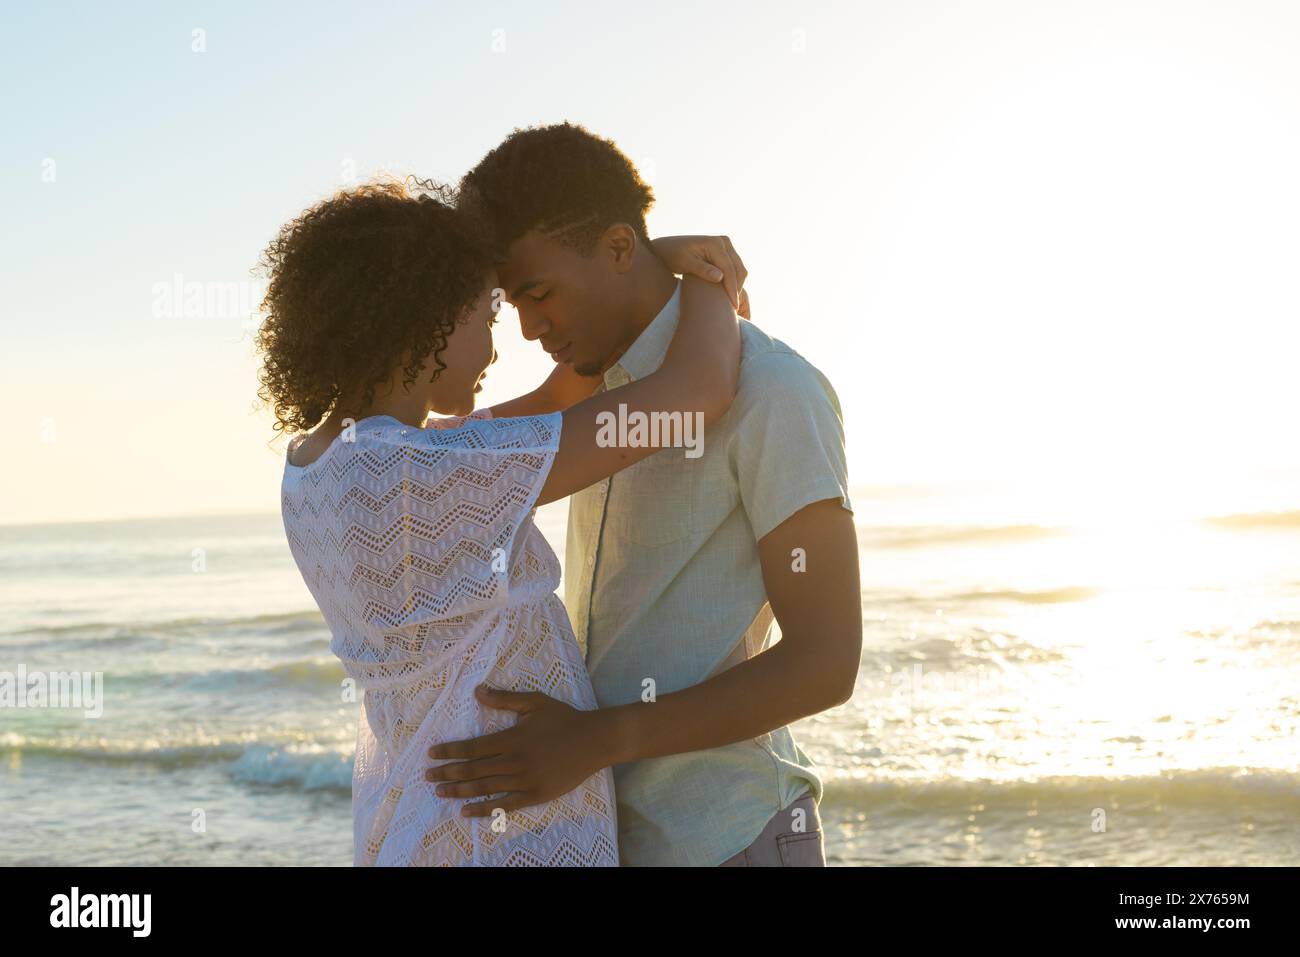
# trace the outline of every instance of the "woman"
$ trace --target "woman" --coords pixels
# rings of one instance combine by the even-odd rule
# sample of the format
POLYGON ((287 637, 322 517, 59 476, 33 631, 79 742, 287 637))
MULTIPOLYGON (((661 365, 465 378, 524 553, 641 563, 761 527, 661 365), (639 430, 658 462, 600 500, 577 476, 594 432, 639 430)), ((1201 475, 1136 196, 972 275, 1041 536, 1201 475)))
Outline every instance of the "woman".
MULTIPOLYGON (((499 295, 492 259, 440 188, 414 194, 401 184, 376 184, 338 194, 287 224, 263 257, 271 277, 257 345, 264 355, 261 396, 274 407, 278 429, 292 431, 282 486, 283 518, 292 553, 332 633, 332 649, 364 692, 353 781, 354 860, 357 865, 617 865, 617 831, 611 773, 604 769, 558 800, 489 817, 463 816, 464 801, 438 797, 425 778, 427 749, 434 743, 494 733, 513 723, 514 715, 482 708, 472 693, 480 682, 506 690, 539 691, 586 711, 597 706, 564 606, 555 593, 561 569, 532 521, 534 507, 573 493, 657 451, 653 448, 607 448, 596 444, 600 412, 701 412, 706 423, 725 413, 736 391, 740 345, 735 314, 722 287, 688 275, 683 283, 681 323, 660 371, 610 393, 591 394, 595 385, 562 365, 540 388, 503 406, 506 418, 470 410, 494 351, 491 331, 499 295), (430 412, 460 418, 429 422, 430 412)), ((699 254, 700 243, 669 240, 654 244, 670 270, 722 275, 699 254)))

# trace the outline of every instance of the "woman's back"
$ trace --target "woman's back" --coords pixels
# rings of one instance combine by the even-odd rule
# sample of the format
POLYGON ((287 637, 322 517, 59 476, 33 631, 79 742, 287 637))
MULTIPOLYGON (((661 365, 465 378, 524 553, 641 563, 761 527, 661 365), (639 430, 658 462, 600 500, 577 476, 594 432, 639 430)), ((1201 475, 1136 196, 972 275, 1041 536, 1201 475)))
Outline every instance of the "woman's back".
POLYGON ((495 420, 471 417, 420 430, 386 415, 362 419, 308 465, 286 463, 281 508, 292 553, 332 632, 332 649, 364 693, 353 782, 355 863, 362 865, 616 865, 617 833, 611 775, 607 768, 556 801, 487 818, 461 817, 462 800, 438 797, 424 777, 430 745, 494 733, 515 723, 512 713, 482 708, 472 693, 480 682, 511 691, 538 691, 585 711, 597 705, 563 605, 555 594, 561 571, 552 551, 532 522, 532 510, 558 449, 562 416, 555 414, 495 420))

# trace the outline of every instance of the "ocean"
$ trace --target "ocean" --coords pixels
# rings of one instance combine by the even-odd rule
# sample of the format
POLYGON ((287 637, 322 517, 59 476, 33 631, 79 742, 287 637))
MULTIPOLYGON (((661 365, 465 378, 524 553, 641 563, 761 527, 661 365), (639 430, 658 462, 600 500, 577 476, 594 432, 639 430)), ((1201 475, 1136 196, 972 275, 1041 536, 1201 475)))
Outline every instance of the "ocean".
MULTIPOLYGON (((1206 508, 1074 508, 992 485, 855 489, 866 640, 856 692, 848 704, 796 724, 792 730, 825 779, 821 811, 831 865, 1296 865, 1300 859, 1300 488, 1284 483, 1206 508)), ((98 716, 91 684, 76 707, 0 707, 0 864, 349 865, 351 860, 350 767, 357 708, 340 693, 344 674, 329 652, 329 636, 289 556, 278 515, 141 520, 0 528, 0 672, 103 674, 98 716)), ((563 559, 565 505, 540 509, 538 524, 563 559)))

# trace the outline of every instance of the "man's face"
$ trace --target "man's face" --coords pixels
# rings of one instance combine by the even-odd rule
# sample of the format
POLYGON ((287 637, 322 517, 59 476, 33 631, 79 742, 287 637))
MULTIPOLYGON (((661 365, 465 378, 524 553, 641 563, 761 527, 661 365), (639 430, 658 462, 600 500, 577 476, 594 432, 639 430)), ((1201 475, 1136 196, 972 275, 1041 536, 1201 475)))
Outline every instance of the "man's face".
POLYGON ((509 302, 517 308, 524 338, 538 341, 556 362, 570 363, 580 375, 594 375, 607 369, 627 345, 629 320, 628 290, 617 252, 601 240, 589 257, 534 230, 512 244, 499 276, 509 302))

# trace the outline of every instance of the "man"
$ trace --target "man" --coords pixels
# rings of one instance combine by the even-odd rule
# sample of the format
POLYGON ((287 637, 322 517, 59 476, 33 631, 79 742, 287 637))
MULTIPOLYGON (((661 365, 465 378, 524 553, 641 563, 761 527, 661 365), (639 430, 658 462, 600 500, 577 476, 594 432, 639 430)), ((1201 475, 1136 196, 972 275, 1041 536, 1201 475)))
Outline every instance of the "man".
MULTIPOLYGON (((860 657, 861 623, 856 539, 848 493, 842 422, 836 394, 821 374, 790 348, 745 322, 738 393, 728 414, 705 433, 701 457, 665 450, 570 498, 564 600, 587 662, 600 708, 583 714, 541 695, 480 690, 483 705, 519 712, 518 724, 501 734, 434 747, 431 757, 462 760, 430 772, 440 794, 464 798, 509 791, 505 799, 465 806, 470 817, 511 809, 565 793, 595 769, 614 764, 621 859, 627 865, 821 865, 825 860, 817 810, 823 784, 785 725, 845 702, 852 694, 860 657), (783 637, 768 647, 773 613, 783 637)), ((504 251, 500 284, 518 310, 524 336, 610 390, 654 371, 662 361, 679 316, 679 284, 650 248, 643 218, 654 196, 618 147, 578 126, 562 124, 514 132, 463 179, 464 200, 486 217, 504 251)))

